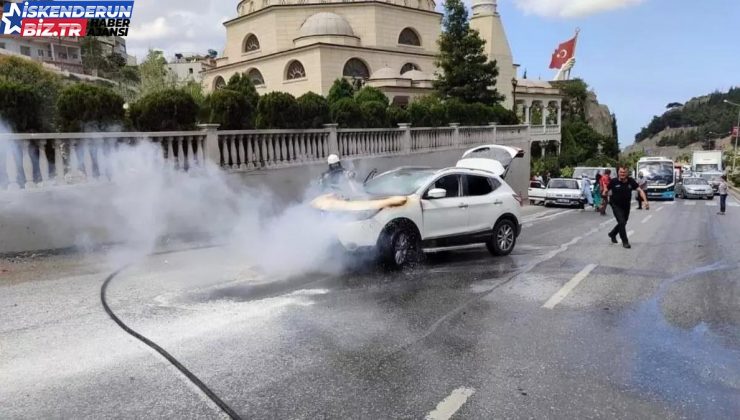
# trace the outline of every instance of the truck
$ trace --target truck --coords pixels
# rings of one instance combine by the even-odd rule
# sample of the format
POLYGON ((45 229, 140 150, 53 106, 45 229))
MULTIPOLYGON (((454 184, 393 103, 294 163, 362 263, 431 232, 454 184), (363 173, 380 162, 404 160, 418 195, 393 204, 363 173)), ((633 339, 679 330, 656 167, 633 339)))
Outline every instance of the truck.
POLYGON ((698 173, 711 172, 718 173, 723 173, 722 154, 722 150, 716 150, 714 151, 697 151, 693 152, 692 165, 693 172, 698 173))

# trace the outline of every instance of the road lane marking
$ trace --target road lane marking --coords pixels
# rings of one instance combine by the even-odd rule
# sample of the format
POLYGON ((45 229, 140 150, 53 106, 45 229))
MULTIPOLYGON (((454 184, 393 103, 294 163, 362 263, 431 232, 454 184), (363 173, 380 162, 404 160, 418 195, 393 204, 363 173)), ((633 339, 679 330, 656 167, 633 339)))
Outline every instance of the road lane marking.
POLYGON ((713 201, 709 202, 705 202, 706 207, 707 206, 714 207, 718 206, 718 203, 717 203, 713 201))
POLYGON ((525 218, 523 219, 523 223, 530 223, 542 221, 547 220, 569 213, 576 211, 575 209, 571 209, 569 210, 559 211, 557 210, 554 212, 545 216, 539 217, 531 217, 525 218))
POLYGON ((735 202, 729 202, 728 201, 727 206, 732 207, 740 207, 740 204, 739 204, 735 202))
POLYGON ((656 211, 658 212, 662 211, 665 207, 663 206, 659 207, 658 207, 656 211))
POLYGON ((647 216, 644 220, 643 219, 641 223, 644 224, 648 222, 648 221, 654 216, 651 215, 647 216))
POLYGON ((688 206, 692 206, 696 205, 696 203, 692 201, 686 201, 685 200, 684 205, 688 206))
POLYGON ((434 411, 430 412, 425 418, 427 420, 447 420, 451 418, 465 403, 475 392, 475 389, 463 387, 454 390, 451 394, 437 405, 434 411))
POLYGON ((675 201, 668 201, 670 202, 666 202, 665 205, 674 205, 676 204, 675 201))
POLYGON ((548 309, 552 309, 559 303, 582 281, 598 266, 595 264, 588 264, 582 271, 577 274, 569 281, 546 302, 542 307, 548 309))

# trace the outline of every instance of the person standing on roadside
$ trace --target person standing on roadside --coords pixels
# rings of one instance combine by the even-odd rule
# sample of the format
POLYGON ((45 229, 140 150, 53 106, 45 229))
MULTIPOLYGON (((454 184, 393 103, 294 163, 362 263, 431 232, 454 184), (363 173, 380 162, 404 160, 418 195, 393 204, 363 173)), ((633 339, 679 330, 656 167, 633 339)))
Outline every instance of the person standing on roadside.
MULTIPOLYGON (((640 188, 643 192, 647 191, 647 180, 644 176, 642 172, 640 172, 637 181, 640 188)), ((642 206, 643 202, 640 194, 638 193, 636 197, 638 205, 637 210, 642 210, 642 206)))
POLYGON ((599 186, 601 190, 602 203, 599 210, 601 215, 604 216, 606 215, 606 208, 609 201, 609 195, 608 197, 609 189, 609 185, 611 181, 611 169, 606 169, 603 176, 601 177, 599 186))
POLYGON ((618 171, 618 177, 610 181, 608 188, 611 194, 610 202, 617 224, 608 235, 613 243, 618 243, 616 236, 619 235, 622 242, 623 247, 627 249, 631 248, 627 234, 626 226, 629 218, 633 191, 636 191, 641 197, 645 205, 645 209, 649 210, 650 206, 645 193, 634 178, 629 177, 626 167, 620 167, 618 171))
POLYGON ((595 177, 595 182, 593 186, 593 191, 594 203, 595 211, 600 211, 602 203, 601 191, 600 180, 602 177, 600 171, 597 171, 595 177))
POLYGON ((726 203, 728 195, 728 191, 727 176, 723 175, 721 178, 719 186, 720 204, 720 211, 717 215, 725 215, 726 207, 726 203))
POLYGON ((590 179, 587 173, 582 174, 582 185, 581 183, 583 197, 588 205, 593 208, 594 206, 594 202, 592 194, 592 189, 590 179))

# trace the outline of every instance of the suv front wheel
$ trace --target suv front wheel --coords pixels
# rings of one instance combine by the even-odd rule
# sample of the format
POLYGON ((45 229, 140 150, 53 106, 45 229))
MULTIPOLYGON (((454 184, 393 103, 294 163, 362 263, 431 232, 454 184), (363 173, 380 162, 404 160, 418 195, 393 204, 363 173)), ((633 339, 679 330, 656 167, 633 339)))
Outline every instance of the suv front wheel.
POLYGON ((412 227, 405 223, 393 223, 387 227, 381 236, 378 246, 379 255, 382 263, 388 268, 399 269, 418 261, 421 250, 421 239, 417 231, 412 227))
POLYGON ((495 256, 505 256, 510 254, 513 250, 516 244, 516 239, 517 239, 515 223, 509 219, 503 219, 498 221, 494 227, 493 234, 490 240, 486 244, 489 252, 495 256))

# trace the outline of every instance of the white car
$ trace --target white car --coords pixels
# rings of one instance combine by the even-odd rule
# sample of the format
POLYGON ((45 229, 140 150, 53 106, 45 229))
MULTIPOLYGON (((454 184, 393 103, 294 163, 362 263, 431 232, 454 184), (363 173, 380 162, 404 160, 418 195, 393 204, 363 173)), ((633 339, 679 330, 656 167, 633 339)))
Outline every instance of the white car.
POLYGON ((528 196, 530 205, 541 204, 545 204, 546 192, 546 186, 539 181, 533 181, 530 181, 530 185, 528 191, 528 196))
POLYGON ((556 178, 549 181, 547 188, 545 191, 545 206, 559 205, 570 206, 576 206, 584 209, 586 201, 581 190, 581 181, 575 179, 561 178, 556 178))
POLYGON ((522 150, 502 146, 484 146, 467 151, 455 167, 438 170, 429 168, 403 167, 383 173, 365 182, 362 197, 343 198, 335 194, 322 195, 313 201, 312 206, 330 217, 335 216, 340 222, 336 224, 336 238, 347 251, 373 250, 388 267, 399 268, 413 261, 424 250, 456 247, 477 243, 485 244, 492 254, 502 256, 511 254, 521 231, 521 199, 503 179, 513 159, 524 155, 522 150), (504 161, 486 158, 498 153, 504 161))

